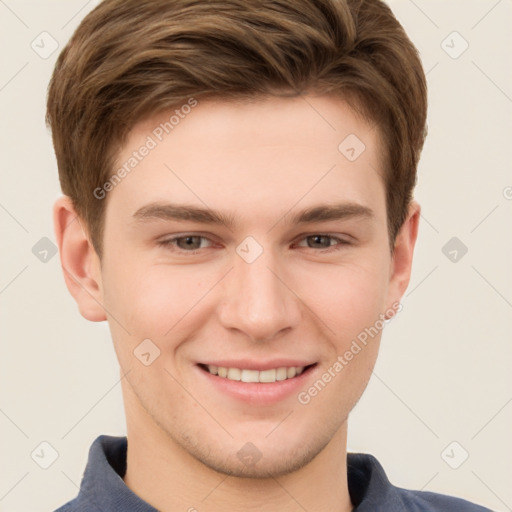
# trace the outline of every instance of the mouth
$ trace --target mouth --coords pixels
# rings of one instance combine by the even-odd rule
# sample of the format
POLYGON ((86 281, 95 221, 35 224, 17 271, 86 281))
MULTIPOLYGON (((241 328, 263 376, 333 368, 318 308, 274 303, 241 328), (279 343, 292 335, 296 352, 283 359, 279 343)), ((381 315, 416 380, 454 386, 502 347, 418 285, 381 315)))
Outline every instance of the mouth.
POLYGON ((318 363, 314 363, 303 366, 281 366, 259 370, 250 368, 243 368, 228 366, 221 366, 210 364, 199 363, 198 366, 205 372, 216 377, 227 380, 245 383, 260 383, 269 384, 282 382, 296 379, 302 375, 308 373, 318 363))
POLYGON ((204 388, 205 393, 216 395, 218 393, 235 401, 236 404, 243 404, 268 407, 291 401, 301 390, 306 388, 320 370, 319 362, 305 359, 275 358, 271 360, 256 360, 252 358, 242 358, 238 359, 212 360, 195 364, 201 384, 204 388))

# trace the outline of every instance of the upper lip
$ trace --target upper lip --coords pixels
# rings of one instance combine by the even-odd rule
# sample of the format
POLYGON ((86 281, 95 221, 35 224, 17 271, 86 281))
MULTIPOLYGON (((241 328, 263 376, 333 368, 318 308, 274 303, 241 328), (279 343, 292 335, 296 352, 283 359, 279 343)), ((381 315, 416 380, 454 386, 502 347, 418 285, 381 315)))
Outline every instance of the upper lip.
POLYGON ((198 363, 204 365, 211 365, 219 367, 245 369, 262 371, 270 369, 274 369, 282 367, 305 367, 316 363, 314 362, 316 361, 291 359, 277 359, 265 361, 257 361, 253 359, 238 359, 234 360, 217 360, 198 363))

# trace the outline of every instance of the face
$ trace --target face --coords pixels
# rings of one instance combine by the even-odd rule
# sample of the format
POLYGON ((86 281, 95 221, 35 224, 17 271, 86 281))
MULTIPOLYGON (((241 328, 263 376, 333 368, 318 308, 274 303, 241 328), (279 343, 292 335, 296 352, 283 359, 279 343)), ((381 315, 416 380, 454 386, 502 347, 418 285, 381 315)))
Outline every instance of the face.
POLYGON ((242 103, 201 101, 166 134, 160 124, 170 120, 169 112, 136 125, 118 158, 119 168, 139 151, 136 166, 108 193, 100 288, 122 372, 128 422, 164 434, 167 440, 210 468, 233 475, 258 477, 283 475, 311 461, 339 432, 366 386, 376 359, 385 314, 392 314, 403 288, 394 277, 394 264, 387 235, 383 162, 378 131, 355 115, 342 100, 321 96, 304 98, 274 98, 242 103))

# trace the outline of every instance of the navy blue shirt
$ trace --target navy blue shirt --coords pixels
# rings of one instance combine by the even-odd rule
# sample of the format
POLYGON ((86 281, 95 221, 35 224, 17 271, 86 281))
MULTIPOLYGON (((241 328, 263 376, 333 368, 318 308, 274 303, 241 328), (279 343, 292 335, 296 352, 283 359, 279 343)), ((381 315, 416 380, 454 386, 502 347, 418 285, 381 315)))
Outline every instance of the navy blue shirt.
MULTIPOLYGON (((347 473, 349 493, 354 507, 353 512, 491 512, 490 510, 461 499, 431 492, 413 491, 395 487, 389 482, 381 465, 373 455, 354 453, 347 453, 347 473)), ((90 449, 88 462, 84 474, 78 496, 54 512, 159 512, 140 498, 127 487, 123 480, 126 470, 127 438, 102 435, 95 440, 90 449)))

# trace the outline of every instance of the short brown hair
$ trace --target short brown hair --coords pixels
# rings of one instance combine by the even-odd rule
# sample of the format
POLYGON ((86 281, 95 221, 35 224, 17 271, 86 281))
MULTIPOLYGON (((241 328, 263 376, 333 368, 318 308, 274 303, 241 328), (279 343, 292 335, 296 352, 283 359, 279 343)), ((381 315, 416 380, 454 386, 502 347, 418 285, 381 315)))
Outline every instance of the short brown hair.
POLYGON ((139 121, 185 103, 191 98, 218 97, 228 99, 272 95, 299 95, 310 91, 339 94, 369 120, 377 124, 385 146, 385 181, 388 228, 391 245, 406 217, 416 179, 416 169, 426 132, 427 91, 425 77, 417 51, 387 5, 378 0, 154 0, 103 0, 81 23, 59 57, 48 90, 47 121, 52 130, 62 192, 71 198, 80 217, 84 219, 97 253, 101 258, 104 217, 106 201, 96 198, 93 191, 104 184, 112 173, 116 156, 131 129, 139 121))

